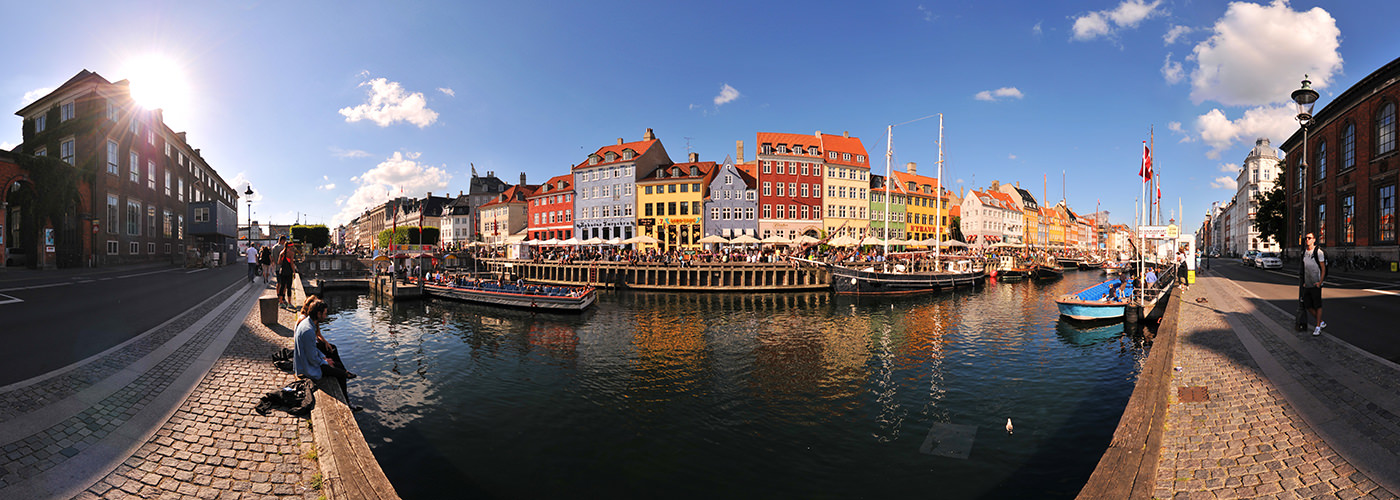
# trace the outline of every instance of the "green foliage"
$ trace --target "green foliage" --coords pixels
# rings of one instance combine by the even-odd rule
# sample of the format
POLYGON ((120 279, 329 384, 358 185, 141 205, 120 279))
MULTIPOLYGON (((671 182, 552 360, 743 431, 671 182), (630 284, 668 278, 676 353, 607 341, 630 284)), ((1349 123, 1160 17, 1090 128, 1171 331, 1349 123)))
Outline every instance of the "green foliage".
POLYGON ((1277 242, 1284 242, 1284 231, 1286 227, 1287 210, 1284 185, 1280 182, 1276 185, 1274 190, 1266 192, 1261 192, 1255 195, 1254 200, 1258 207, 1253 225, 1259 231, 1261 240, 1267 240, 1271 238, 1277 242))
POLYGON ((295 225, 290 228, 291 235, 293 240, 304 243, 313 249, 327 246, 330 241, 330 236, 329 229, 324 225, 295 225))
POLYGON ((376 240, 380 248, 386 248, 391 242, 392 237, 392 244, 439 244, 440 230, 436 227, 423 227, 421 237, 417 226, 402 226, 395 229, 384 229, 377 235, 376 240))
POLYGON ((949 229, 950 239, 965 242, 965 238, 961 232, 960 225, 960 216, 952 216, 950 219, 949 229))
MULTIPOLYGON (((55 158, 24 155, 17 155, 16 162, 27 173, 30 183, 11 196, 11 203, 28 205, 28 209, 23 211, 21 242, 25 247, 33 247, 41 236, 44 225, 52 226, 57 234, 64 226, 64 222, 79 212, 79 181, 83 174, 79 169, 55 158)), ((62 238, 55 238, 56 253, 60 254, 78 251, 68 246, 81 243, 66 241, 62 238)))

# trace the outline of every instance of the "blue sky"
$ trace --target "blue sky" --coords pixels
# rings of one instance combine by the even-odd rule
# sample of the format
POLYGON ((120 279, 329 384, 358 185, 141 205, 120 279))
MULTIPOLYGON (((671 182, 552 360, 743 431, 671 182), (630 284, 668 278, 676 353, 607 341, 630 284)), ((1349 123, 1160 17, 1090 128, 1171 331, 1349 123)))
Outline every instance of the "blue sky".
MULTIPOLYGON (((1142 143, 1153 128, 1167 214, 1183 205, 1188 230, 1197 227, 1211 204, 1233 196, 1235 172, 1258 136, 1279 144, 1298 127, 1286 99, 1306 72, 1322 95, 1318 107, 1400 54, 1400 36, 1389 21, 1400 15, 1400 2, 1220 2, 1216 1, 948 2, 572 2, 528 0, 515 2, 26 2, 8 5, 0 44, 11 48, 0 87, 0 104, 11 110, 0 121, 0 148, 20 142, 20 118, 11 113, 86 68, 112 80, 139 80, 132 62, 155 54, 173 63, 175 85, 162 93, 167 124, 187 137, 217 171, 240 189, 251 182, 255 220, 336 224, 399 191, 411 197, 468 190, 471 164, 513 183, 523 171, 535 184, 558 174, 620 137, 633 142, 652 127, 675 161, 694 150, 704 160, 723 160, 743 140, 752 159, 755 132, 849 133, 862 139, 879 174, 884 170, 885 126, 943 113, 946 184, 954 188, 983 188, 993 180, 1015 183, 1052 203, 1064 196, 1079 212, 1108 209, 1116 223, 1132 223, 1142 143)), ((920 175, 934 175, 938 121, 932 118, 894 128, 894 165, 917 161, 920 175)))

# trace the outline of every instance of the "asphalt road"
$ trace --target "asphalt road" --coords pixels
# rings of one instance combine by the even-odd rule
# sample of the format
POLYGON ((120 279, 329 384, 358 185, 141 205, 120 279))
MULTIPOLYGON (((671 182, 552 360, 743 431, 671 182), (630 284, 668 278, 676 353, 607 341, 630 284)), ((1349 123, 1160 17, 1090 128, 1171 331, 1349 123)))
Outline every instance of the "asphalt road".
MULTIPOLYGON (((1338 273, 1330 272, 1324 282, 1322 318, 1327 324, 1326 332, 1361 349, 1394 362, 1400 362, 1400 342, 1396 342, 1397 322, 1400 317, 1400 278, 1396 274, 1375 272, 1363 274, 1338 273)), ((1244 266, 1239 259, 1211 259, 1210 269, 1230 279, 1275 306, 1291 314, 1296 310, 1298 275, 1296 269, 1266 270, 1244 266)))
POLYGON ((71 364, 115 346, 172 318, 231 285, 244 283, 246 268, 242 264, 215 269, 188 269, 169 266, 67 273, 62 271, 30 272, 21 276, 8 276, 0 284, 0 375, 0 386, 24 380, 71 364))

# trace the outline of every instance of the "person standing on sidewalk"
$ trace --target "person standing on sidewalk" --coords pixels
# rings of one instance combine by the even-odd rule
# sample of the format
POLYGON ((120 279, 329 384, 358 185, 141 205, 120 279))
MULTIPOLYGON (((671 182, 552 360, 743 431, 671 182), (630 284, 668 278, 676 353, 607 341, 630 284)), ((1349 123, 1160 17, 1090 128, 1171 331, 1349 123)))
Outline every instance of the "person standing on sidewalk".
POLYGON ((1306 249, 1302 258, 1302 288, 1301 292, 1303 307, 1311 313, 1316 323, 1312 336, 1319 336, 1327 324, 1322 319, 1322 308, 1321 289, 1326 273, 1326 261, 1324 252, 1317 247, 1315 238, 1313 233, 1308 233, 1305 238, 1306 249))
POLYGON ((257 275, 258 265, 257 256, 258 258, 258 249, 256 243, 250 243, 245 252, 248 266, 248 279, 251 284, 257 275))
POLYGON ((291 245, 286 243, 286 236, 279 236, 279 243, 282 249, 276 259, 277 271, 277 293, 279 301, 279 305, 289 307, 295 307, 292 303, 292 279, 296 273, 296 269, 294 261, 294 251, 291 245))
POLYGON ((273 254, 268 245, 264 245, 259 249, 258 256, 258 263, 261 270, 262 277, 265 287, 270 285, 271 280, 270 279, 272 259, 273 254))

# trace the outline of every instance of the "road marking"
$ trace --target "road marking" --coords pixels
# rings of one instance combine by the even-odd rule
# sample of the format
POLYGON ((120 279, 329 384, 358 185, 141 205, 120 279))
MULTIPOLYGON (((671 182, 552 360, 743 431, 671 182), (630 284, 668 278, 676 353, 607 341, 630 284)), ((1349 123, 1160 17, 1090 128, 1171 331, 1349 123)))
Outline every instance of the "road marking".
POLYGON ((51 283, 53 284, 40 285, 25 287, 20 287, 5 289, 0 289, 0 292, 18 291, 27 290, 46 288, 63 286, 67 286, 72 283, 51 283))
POLYGON ((25 302, 21 299, 11 296, 0 294, 0 305, 16 303, 25 302))
POLYGON ((201 268, 190 271, 186 271, 185 274, 189 274, 193 273, 202 272, 207 270, 207 268, 201 268))
POLYGON ((115 278, 126 278, 143 276, 162 273, 169 272, 169 270, 161 270, 155 271, 145 273, 141 273, 119 276, 115 278))

